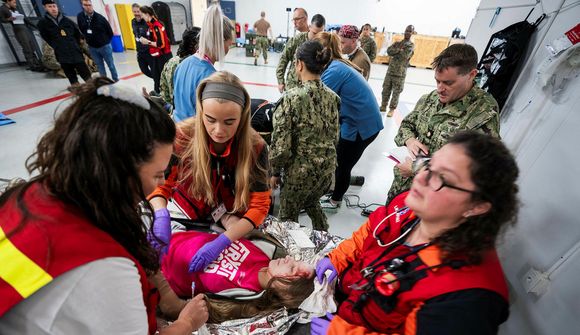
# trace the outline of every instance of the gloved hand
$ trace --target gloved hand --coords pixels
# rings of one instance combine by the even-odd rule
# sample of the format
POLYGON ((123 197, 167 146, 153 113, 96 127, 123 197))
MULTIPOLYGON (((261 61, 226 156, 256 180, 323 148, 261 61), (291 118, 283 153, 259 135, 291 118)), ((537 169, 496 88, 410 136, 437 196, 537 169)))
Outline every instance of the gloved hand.
POLYGON ((167 252, 168 247, 171 236, 171 221, 170 214, 166 207, 155 211, 154 214, 154 221, 152 225, 152 228, 149 234, 149 242, 155 249, 160 250, 160 254, 163 255, 167 252), (161 240, 162 244, 158 241, 161 240))
POLYGON ((226 248, 232 243, 227 236, 222 233, 214 240, 205 244, 202 248, 199 249, 190 262, 189 267, 189 272, 197 272, 202 270, 213 261, 217 259, 221 252, 226 248))
POLYGON ((331 270, 332 272, 328 277, 328 282, 330 282, 337 277, 338 273, 338 272, 328 257, 325 257, 319 261, 316 266, 316 273, 319 283, 322 283, 324 278, 326 270, 331 270))
POLYGON ((323 335, 327 334, 329 326, 331 321, 334 317, 334 315, 330 313, 326 313, 326 317, 314 318, 312 319, 311 324, 311 335, 323 335))

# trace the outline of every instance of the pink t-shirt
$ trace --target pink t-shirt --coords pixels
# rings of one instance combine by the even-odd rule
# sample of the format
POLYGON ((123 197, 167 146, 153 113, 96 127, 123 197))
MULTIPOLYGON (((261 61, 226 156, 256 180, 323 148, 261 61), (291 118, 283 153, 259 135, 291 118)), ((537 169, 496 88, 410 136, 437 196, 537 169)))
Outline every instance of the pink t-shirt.
POLYGON ((195 293, 218 293, 224 290, 235 288, 241 288, 257 292, 262 291, 258 278, 258 270, 268 266, 270 258, 250 241, 243 239, 234 242, 219 255, 218 259, 208 265, 202 272, 192 273, 188 272, 189 263, 194 255, 204 244, 217 238, 217 234, 204 233, 191 231, 172 234, 168 252, 162 262, 162 270, 168 282, 179 297, 190 297, 192 280, 196 285, 195 293))

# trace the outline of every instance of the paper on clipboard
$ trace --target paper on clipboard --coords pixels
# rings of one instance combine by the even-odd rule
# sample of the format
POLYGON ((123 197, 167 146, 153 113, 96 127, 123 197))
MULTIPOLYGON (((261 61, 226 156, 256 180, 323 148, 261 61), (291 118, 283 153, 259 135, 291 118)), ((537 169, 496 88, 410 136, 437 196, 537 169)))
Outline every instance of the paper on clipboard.
POLYGON ((24 15, 19 13, 20 12, 15 11, 13 13, 12 11, 12 16, 14 19, 13 24, 24 24, 24 15))
POLYGON ((401 146, 403 147, 396 147, 387 152, 384 153, 385 156, 393 161, 397 164, 404 163, 407 158, 411 158, 410 154, 406 146, 401 146))

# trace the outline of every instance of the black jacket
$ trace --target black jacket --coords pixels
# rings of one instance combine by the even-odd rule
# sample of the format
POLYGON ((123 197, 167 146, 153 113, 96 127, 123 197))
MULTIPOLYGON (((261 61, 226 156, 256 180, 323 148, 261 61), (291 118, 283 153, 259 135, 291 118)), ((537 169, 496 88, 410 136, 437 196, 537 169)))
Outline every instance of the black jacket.
POLYGON ((59 14, 58 24, 47 12, 44 17, 39 21, 38 28, 41 36, 54 50, 56 58, 59 63, 69 64, 80 63, 84 63, 84 58, 80 46, 80 41, 83 37, 77 25, 71 20, 59 14))
POLYGON ((100 48, 110 43, 113 36, 113 32, 109 23, 104 16, 94 11, 92 17, 89 17, 84 11, 77 14, 77 21, 80 31, 84 35, 89 46, 95 48, 100 48))
POLYGON ((131 22, 132 24, 133 32, 136 40, 137 52, 141 54, 149 54, 149 47, 150 46, 141 44, 139 40, 140 37, 146 37, 147 39, 147 33, 149 29, 149 27, 144 19, 139 20, 138 22, 134 17, 131 22))

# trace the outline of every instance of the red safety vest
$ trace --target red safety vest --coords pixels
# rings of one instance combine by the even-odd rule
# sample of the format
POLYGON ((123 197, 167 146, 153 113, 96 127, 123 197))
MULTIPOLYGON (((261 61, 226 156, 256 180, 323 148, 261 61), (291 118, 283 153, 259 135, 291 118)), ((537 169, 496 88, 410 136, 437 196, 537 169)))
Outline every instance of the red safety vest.
POLYGON ((159 297, 158 291, 150 285, 144 270, 139 263, 117 242, 108 234, 93 225, 77 207, 67 204, 48 194, 43 185, 39 182, 30 186, 25 192, 24 203, 30 213, 22 227, 18 228, 22 218, 22 211, 17 207, 15 199, 9 199, 0 210, 0 261, 1 265, 0 280, 0 318, 15 305, 24 300, 62 274, 90 262, 109 257, 123 257, 131 259, 138 269, 145 305, 147 309, 150 334, 156 333, 156 325, 155 312, 159 297))
MULTIPOLYGON (((365 301, 356 305, 366 291, 353 289, 351 285, 355 284, 360 285, 365 283, 361 271, 368 266, 403 256, 404 261, 414 266, 416 270, 424 269, 429 266, 441 264, 440 257, 440 252, 437 246, 432 245, 416 253, 409 254, 411 249, 404 245, 400 244, 384 255, 385 250, 389 248, 379 246, 372 233, 364 240, 362 257, 341 275, 340 290, 349 297, 340 305, 338 313, 348 323, 365 327, 383 333, 403 333, 406 319, 410 313, 428 299, 451 292, 476 288, 491 290, 498 293, 507 301, 508 293, 503 271, 495 250, 491 250, 486 253, 481 264, 475 265, 466 265, 456 268, 448 266, 416 272, 417 278, 410 288, 397 294, 395 299, 391 298, 389 306, 387 297, 376 292, 363 297, 365 301)), ((369 218, 371 233, 388 213, 399 212, 383 222, 377 230, 377 234, 383 244, 394 240, 401 235, 402 228, 414 221, 416 217, 412 211, 405 208, 404 200, 409 192, 405 192, 396 197, 387 207, 379 207, 369 218)), ((408 284, 401 280, 401 288, 408 284)))
POLYGON ((171 53, 171 46, 164 26, 157 20, 152 20, 152 22, 147 23, 149 27, 150 38, 157 46, 157 36, 154 28, 157 27, 161 34, 162 42, 161 47, 150 46, 150 49, 149 49, 151 56, 156 57, 162 55, 171 53))

